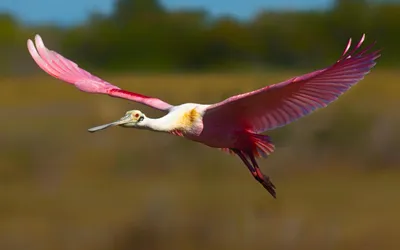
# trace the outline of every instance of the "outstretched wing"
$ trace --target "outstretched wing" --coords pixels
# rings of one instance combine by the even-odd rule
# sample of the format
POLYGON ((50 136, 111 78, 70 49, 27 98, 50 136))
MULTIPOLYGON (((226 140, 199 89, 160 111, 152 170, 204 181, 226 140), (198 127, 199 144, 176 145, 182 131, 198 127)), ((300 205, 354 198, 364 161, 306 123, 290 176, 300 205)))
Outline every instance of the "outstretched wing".
POLYGON ((369 52, 375 43, 359 51, 366 35, 363 35, 359 43, 353 50, 349 52, 351 45, 351 39, 339 60, 329 67, 304 75, 293 78, 283 82, 265 87, 251 92, 238 95, 229 98, 221 102, 209 106, 203 118, 206 121, 211 122, 217 126, 237 127, 239 129, 246 129, 258 133, 280 127, 296 120, 312 112, 318 108, 325 107, 336 99, 363 78, 371 69, 376 64, 375 60, 380 56, 380 51, 369 52))
POLYGON ((150 97, 120 89, 120 88, 109 83, 97 77, 82 69, 75 63, 54 51, 47 49, 44 44, 40 36, 36 34, 35 39, 35 46, 30 38, 27 42, 27 46, 30 54, 40 68, 53 77, 74 85, 82 91, 92 93, 103 94, 107 94, 111 96, 130 100, 164 111, 169 111, 173 106, 159 99, 150 97))

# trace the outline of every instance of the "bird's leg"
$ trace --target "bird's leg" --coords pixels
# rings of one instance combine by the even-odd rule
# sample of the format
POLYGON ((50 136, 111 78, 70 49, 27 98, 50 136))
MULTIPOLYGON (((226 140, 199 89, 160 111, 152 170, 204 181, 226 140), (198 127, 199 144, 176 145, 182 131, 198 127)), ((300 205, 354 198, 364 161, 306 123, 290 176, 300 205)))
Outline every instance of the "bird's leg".
POLYGON ((255 177, 256 179, 257 174, 255 169, 251 164, 243 153, 239 150, 235 149, 231 149, 232 151, 240 157, 243 162, 247 167, 252 174, 254 178, 255 177))
POLYGON ((275 198, 276 198, 275 186, 274 185, 269 179, 269 177, 264 175, 259 168, 257 163, 254 158, 255 157, 251 154, 247 154, 250 159, 252 163, 252 165, 249 161, 246 157, 246 156, 241 150, 235 149, 231 149, 234 153, 238 155, 243 162, 247 167, 257 181, 262 184, 265 189, 275 198))
POLYGON ((275 189, 276 189, 275 185, 271 182, 269 177, 262 173, 252 153, 247 153, 247 154, 251 161, 254 167, 256 174, 255 179, 262 184, 265 189, 275 198, 276 198, 276 193, 275 189))

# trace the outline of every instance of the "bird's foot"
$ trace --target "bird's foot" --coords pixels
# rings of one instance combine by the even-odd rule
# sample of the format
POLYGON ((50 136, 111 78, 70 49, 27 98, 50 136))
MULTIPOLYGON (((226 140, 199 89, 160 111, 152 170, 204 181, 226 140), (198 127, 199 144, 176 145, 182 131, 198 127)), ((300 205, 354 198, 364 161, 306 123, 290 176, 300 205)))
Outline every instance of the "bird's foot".
POLYGON ((270 194, 276 199, 276 193, 275 189, 276 189, 275 185, 271 182, 269 177, 264 174, 257 168, 255 173, 253 173, 253 174, 255 178, 270 194))

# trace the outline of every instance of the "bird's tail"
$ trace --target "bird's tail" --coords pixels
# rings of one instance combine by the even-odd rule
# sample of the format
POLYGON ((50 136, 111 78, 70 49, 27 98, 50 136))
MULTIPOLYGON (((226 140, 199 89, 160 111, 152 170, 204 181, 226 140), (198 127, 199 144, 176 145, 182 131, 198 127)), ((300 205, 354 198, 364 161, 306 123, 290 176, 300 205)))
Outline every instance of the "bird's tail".
POLYGON ((265 158, 275 150, 275 147, 272 141, 271 140, 270 136, 266 135, 258 134, 251 133, 250 136, 251 139, 254 147, 253 149, 253 153, 255 157, 263 157, 265 158))
MULTIPOLYGON (((256 158, 261 158, 261 157, 265 158, 275 150, 275 146, 271 140, 270 136, 266 135, 252 133, 248 133, 246 137, 250 138, 250 147, 253 154, 256 158)), ((234 155, 236 153, 229 148, 221 148, 221 150, 227 153, 234 155)))

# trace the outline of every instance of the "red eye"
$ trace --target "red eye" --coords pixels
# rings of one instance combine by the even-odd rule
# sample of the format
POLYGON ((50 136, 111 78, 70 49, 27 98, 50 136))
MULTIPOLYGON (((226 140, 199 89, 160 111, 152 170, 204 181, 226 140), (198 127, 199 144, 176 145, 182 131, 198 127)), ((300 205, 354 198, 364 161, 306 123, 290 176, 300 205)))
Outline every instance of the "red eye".
POLYGON ((135 117, 138 118, 139 116, 138 112, 137 114, 136 112, 135 117))

